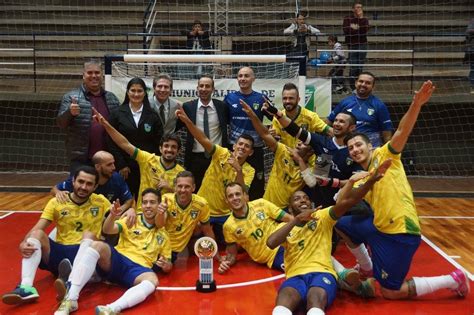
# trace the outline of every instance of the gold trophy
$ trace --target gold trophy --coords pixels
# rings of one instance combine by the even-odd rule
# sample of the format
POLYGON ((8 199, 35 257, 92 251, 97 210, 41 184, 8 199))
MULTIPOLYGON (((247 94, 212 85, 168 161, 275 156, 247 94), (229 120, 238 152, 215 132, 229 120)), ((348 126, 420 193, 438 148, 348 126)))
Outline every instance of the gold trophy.
POLYGON ((199 278, 196 283, 196 291, 205 293, 212 292, 216 290, 216 284, 213 278, 213 258, 217 252, 217 244, 213 238, 207 237, 202 237, 196 241, 194 248, 195 253, 199 258, 199 278))

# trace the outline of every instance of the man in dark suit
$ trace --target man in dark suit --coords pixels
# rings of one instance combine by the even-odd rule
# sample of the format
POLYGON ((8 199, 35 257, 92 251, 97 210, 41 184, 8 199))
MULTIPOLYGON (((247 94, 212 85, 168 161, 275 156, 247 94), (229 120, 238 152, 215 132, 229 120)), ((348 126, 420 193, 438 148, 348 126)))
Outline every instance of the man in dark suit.
MULTIPOLYGON (((205 133, 212 143, 217 144, 223 147, 228 147, 228 135, 227 131, 228 119, 228 109, 225 103, 212 97, 214 90, 214 81, 212 77, 208 75, 201 75, 198 81, 197 89, 199 98, 183 104, 183 109, 195 125, 205 133)), ((195 192, 199 190, 202 180, 212 158, 206 153, 204 149, 193 137, 188 131, 186 137, 186 141, 184 163, 185 169, 192 172, 195 178, 196 184, 195 192)), ((179 120, 178 122, 177 129, 184 126, 179 120)))

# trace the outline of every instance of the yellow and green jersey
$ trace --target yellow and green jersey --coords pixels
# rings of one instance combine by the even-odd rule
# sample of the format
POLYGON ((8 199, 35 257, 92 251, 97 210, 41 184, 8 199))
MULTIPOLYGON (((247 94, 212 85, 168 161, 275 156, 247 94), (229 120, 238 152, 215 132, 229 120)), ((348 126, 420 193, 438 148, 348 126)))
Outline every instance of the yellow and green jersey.
POLYGON ((320 272, 331 273, 337 278, 336 272, 334 271, 331 259, 332 237, 333 227, 337 221, 331 217, 330 211, 331 207, 316 211, 312 215, 312 219, 302 226, 296 226, 292 228, 285 241, 282 245, 285 249, 284 256, 285 273, 287 278, 314 272, 320 272))
POLYGON ((172 251, 176 252, 180 252, 185 248, 192 236, 194 230, 199 223, 203 224, 209 222, 210 214, 208 203, 203 197, 193 194, 191 202, 184 208, 181 207, 176 200, 176 194, 166 194, 161 198, 168 203, 167 216, 165 228, 170 237, 172 251))
POLYGON ((141 205, 142 200, 141 195, 142 191, 148 188, 156 188, 161 178, 167 181, 170 187, 174 190, 174 180, 177 174, 185 170, 182 166, 176 163, 175 165, 170 168, 165 168, 161 162, 160 156, 135 148, 132 158, 136 160, 139 166, 140 172, 140 182, 139 193, 137 199, 137 212, 142 212, 141 205))
POLYGON ((154 262, 156 262, 160 255, 171 261, 171 247, 169 237, 165 229, 163 228, 158 228, 154 225, 148 225, 145 223, 143 213, 137 215, 136 222, 134 226, 130 228, 127 227, 126 222, 126 217, 115 222, 118 226, 120 235, 119 242, 114 248, 120 253, 139 265, 150 268, 153 266, 154 262))
MULTIPOLYGON (((274 163, 272 168, 263 198, 273 203, 279 207, 284 208, 288 206, 291 195, 296 191, 301 189, 305 184, 298 164, 292 159, 291 154, 287 146, 281 143, 278 143, 275 153, 274 163)), ((313 168, 315 159, 313 157, 308 164, 308 168, 313 168)))
MULTIPOLYGON (((401 159, 401 154, 394 151, 391 147, 389 142, 373 151, 370 163, 367 171, 371 172, 379 166, 384 161, 389 158, 393 159, 389 169, 381 180, 374 184, 373 188, 367 193, 364 199, 370 204, 374 212, 374 224, 379 231, 389 234, 397 234, 404 233, 416 235, 421 235, 421 230, 411 187, 406 176, 401 159)), ((358 181, 355 186, 359 185, 358 181)))
POLYGON ((242 246, 247 252, 253 261, 264 264, 271 268, 278 249, 279 248, 271 249, 265 244, 268 238, 277 228, 280 223, 276 221, 281 219, 285 214, 285 212, 270 202, 264 199, 258 199, 247 203, 248 210, 246 216, 241 218, 231 214, 224 224, 223 229, 224 238, 227 243, 236 243, 242 246))
POLYGON ((54 197, 49 201, 42 213, 41 218, 55 223, 57 228, 56 242, 65 245, 70 245, 79 244, 82 239, 84 231, 90 231, 99 239, 101 235, 103 221, 106 212, 109 211, 111 204, 104 196, 92 193, 88 200, 81 204, 77 204, 70 199, 65 203, 59 203, 54 197))
MULTIPOLYGON (((228 162, 228 160, 232 155, 231 151, 218 145, 214 145, 211 153, 212 155, 212 160, 205 174, 200 188, 197 194, 206 199, 209 205, 211 213, 211 216, 221 216, 228 215, 230 212, 226 203, 225 192, 226 183, 234 182, 237 174, 235 170, 228 162)), ((244 178, 245 185, 249 187, 253 179, 255 171, 246 161, 242 166, 242 170, 244 178)))
MULTIPOLYGON (((326 133, 330 127, 318 116, 318 114, 305 108, 300 107, 300 111, 296 117, 293 121, 300 127, 310 132, 322 133, 326 133)), ((276 118, 274 118, 272 124, 272 125, 276 132, 281 138, 280 142, 286 145, 291 148, 296 148, 297 139, 285 132, 280 124, 276 118)), ((286 111, 284 108, 282 111, 284 115, 286 115, 286 111)))

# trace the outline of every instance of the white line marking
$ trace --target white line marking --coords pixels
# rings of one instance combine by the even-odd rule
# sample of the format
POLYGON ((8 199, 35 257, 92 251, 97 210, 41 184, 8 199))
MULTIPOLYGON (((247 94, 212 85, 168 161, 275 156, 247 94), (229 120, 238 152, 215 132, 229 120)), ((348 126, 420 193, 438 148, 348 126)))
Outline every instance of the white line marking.
POLYGON ((450 258, 455 259, 459 259, 462 257, 460 256, 455 255, 455 256, 452 255, 448 257, 450 257, 450 258))
POLYGON ((474 217, 472 216, 419 216, 419 218, 430 219, 466 219, 470 220, 474 219, 474 217))
POLYGON ((470 280, 473 281, 474 281, 474 276, 468 271, 464 268, 457 262, 454 260, 437 246, 427 238, 426 237, 422 235, 422 240, 426 243, 442 256, 449 262, 454 266, 459 269, 464 270, 467 274, 470 280))
POLYGON ((28 214, 29 213, 41 213, 44 211, 40 210, 30 210, 32 211, 26 210, 0 210, 0 212, 7 212, 20 213, 24 214, 24 213, 28 214))
POLYGON ((5 214, 0 216, 0 219, 3 219, 14 213, 15 212, 9 211, 3 211, 1 212, 5 212, 5 214))
MULTIPOLYGON (((233 288, 234 287, 248 286, 258 284, 274 281, 285 277, 284 273, 279 275, 263 279, 254 280, 245 282, 229 284, 219 285, 217 285, 217 289, 233 288)), ((197 289, 194 287, 157 287, 156 290, 163 291, 193 291, 197 289)))

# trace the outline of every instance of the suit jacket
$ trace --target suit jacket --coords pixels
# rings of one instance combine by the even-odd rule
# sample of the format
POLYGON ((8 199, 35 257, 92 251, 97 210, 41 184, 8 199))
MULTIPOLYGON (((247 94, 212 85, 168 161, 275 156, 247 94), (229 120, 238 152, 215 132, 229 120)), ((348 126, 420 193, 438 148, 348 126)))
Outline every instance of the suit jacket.
MULTIPOLYGON (((227 130, 228 122, 228 108, 226 103, 217 99, 212 99, 214 105, 216 109, 217 113, 222 134, 222 144, 218 144, 224 147, 228 147, 228 134, 227 130)), ((184 165, 187 170, 191 161, 191 156, 194 142, 194 138, 189 131, 187 131, 186 138, 185 152, 184 161, 184 165)), ((193 100, 183 104, 183 108, 186 113, 192 122, 196 124, 197 109, 198 103, 198 99, 193 100)), ((178 121, 177 130, 185 125, 180 121, 178 121)))
MULTIPOLYGON (((167 135, 175 132, 177 121, 177 119, 175 115, 176 110, 179 108, 178 101, 172 98, 169 98, 169 107, 170 105, 168 116, 165 123, 162 122, 163 128, 163 135, 167 135)), ((160 120, 161 122, 161 119, 159 115, 159 110, 157 101, 155 97, 156 96, 153 96, 149 98, 150 105, 153 110, 157 113, 160 120)), ((168 101, 166 101, 165 103, 166 107, 168 105, 168 101)))
MULTIPOLYGON (((152 153, 159 154, 159 143, 163 134, 163 127, 160 119, 157 113, 148 106, 144 105, 142 114, 137 128, 128 104, 122 104, 118 109, 112 113, 109 120, 111 125, 115 128, 133 145, 142 150, 152 153)), ((114 156, 116 169, 119 170, 130 165, 133 160, 129 155, 122 150, 109 138, 109 147, 111 152, 114 156)))

